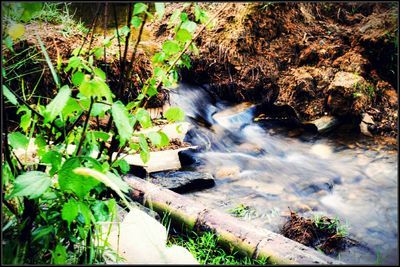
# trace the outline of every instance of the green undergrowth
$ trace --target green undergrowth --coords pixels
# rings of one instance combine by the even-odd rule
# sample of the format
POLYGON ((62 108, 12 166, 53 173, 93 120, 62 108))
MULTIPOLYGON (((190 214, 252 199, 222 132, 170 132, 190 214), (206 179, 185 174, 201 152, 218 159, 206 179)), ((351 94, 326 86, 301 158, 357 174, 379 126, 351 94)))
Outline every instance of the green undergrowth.
POLYGON ((263 265, 267 264, 267 259, 265 258, 258 259, 256 260, 246 256, 246 257, 241 256, 239 253, 232 248, 228 251, 224 250, 223 248, 218 245, 218 241, 219 237, 213 233, 209 232, 206 232, 201 235, 194 232, 187 234, 181 234, 177 235, 175 234, 169 236, 167 243, 168 246, 174 245, 178 245, 187 248, 192 254, 200 264, 217 264, 240 265, 263 265))

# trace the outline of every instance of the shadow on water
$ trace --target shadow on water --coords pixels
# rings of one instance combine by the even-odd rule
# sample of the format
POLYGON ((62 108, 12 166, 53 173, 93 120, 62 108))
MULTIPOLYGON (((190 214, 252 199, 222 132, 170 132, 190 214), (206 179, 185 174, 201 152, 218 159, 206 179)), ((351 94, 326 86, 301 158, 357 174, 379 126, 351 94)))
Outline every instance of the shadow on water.
POLYGON ((397 152, 381 150, 374 151, 356 147, 351 149, 339 146, 337 140, 311 134, 301 138, 290 138, 282 134, 282 128, 272 124, 262 125, 253 121, 255 108, 249 104, 243 104, 234 108, 212 95, 206 87, 183 84, 171 94, 171 105, 178 105, 185 110, 188 120, 195 126, 189 133, 189 141, 201 147, 201 152, 196 155, 203 162, 196 167, 197 170, 212 173, 216 178, 216 187, 186 195, 209 206, 226 212, 242 204, 250 206, 257 211, 248 219, 257 226, 279 232, 289 213, 288 207, 304 216, 326 215, 332 217, 338 217, 341 222, 347 226, 350 237, 365 245, 350 247, 339 255, 339 259, 348 263, 375 263, 396 264, 398 260, 397 245, 398 241, 397 188, 397 152))

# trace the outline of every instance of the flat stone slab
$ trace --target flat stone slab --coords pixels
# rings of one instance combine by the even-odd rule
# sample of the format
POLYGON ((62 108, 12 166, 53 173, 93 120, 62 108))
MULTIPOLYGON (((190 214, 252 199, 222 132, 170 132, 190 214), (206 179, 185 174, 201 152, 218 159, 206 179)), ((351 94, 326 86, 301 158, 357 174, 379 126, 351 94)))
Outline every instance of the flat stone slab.
POLYGON ((214 178, 211 174, 191 171, 165 171, 163 172, 159 172, 151 173, 148 181, 166 188, 178 193, 184 193, 192 191, 197 191, 199 190, 213 187, 215 184, 214 178))

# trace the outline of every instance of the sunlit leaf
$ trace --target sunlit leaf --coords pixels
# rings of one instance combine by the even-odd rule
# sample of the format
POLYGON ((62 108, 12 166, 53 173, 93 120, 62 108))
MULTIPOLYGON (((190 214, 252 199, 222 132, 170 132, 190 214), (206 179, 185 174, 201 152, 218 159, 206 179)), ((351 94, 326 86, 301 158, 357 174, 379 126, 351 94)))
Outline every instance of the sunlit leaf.
POLYGON ((102 79, 104 81, 106 81, 106 75, 104 71, 99 68, 95 68, 94 70, 94 74, 98 77, 102 79))
POLYGON ((191 33, 192 33, 196 30, 197 26, 197 24, 192 21, 185 21, 183 24, 182 22, 181 29, 185 29, 191 33))
POLYGON ((43 172, 35 171, 30 171, 18 176, 14 183, 14 188, 12 192, 10 197, 21 196, 27 196, 30 198, 36 198, 43 194, 49 187, 51 185, 52 181, 48 174, 43 172))
POLYGON ((133 133, 133 128, 130 127, 129 121, 128 112, 125 106, 121 101, 116 101, 112 106, 111 112, 113 117, 114 122, 117 128, 120 140, 121 145, 125 143, 126 141, 130 139, 133 133))
POLYGON ((148 139, 149 138, 153 145, 157 146, 158 147, 162 146, 161 145, 162 139, 161 135, 157 132, 151 132, 147 134, 148 139))
POLYGON ((67 201, 69 202, 64 203, 63 207, 61 211, 61 218, 66 221, 67 221, 68 225, 69 228, 70 226, 70 225, 73 221, 78 215, 79 208, 76 200, 72 198, 71 198, 67 201))
POLYGON ((67 254, 66 247, 65 247, 61 244, 57 244, 56 248, 55 249, 52 253, 52 258, 53 264, 66 264, 67 256, 67 254))
POLYGON ((83 81, 85 77, 84 73, 80 72, 76 72, 72 75, 71 79, 73 83, 75 86, 79 86, 83 81))
POLYGON ((19 132, 8 133, 8 141, 11 146, 15 149, 16 149, 20 148, 25 149, 28 147, 29 143, 29 141, 27 137, 21 133, 19 132))
POLYGON ((192 38, 192 36, 190 32, 185 29, 181 29, 177 32, 176 36, 176 40, 177 40, 181 42, 186 42, 191 40, 192 38))
POLYGON ((134 15, 136 15, 142 13, 147 10, 147 5, 142 3, 136 3, 134 6, 133 16, 134 15))
POLYGON ((7 30, 7 32, 9 35, 14 41, 23 36, 25 32, 25 28, 23 24, 16 23, 18 24, 12 24, 7 30))
POLYGON ((3 94, 9 102, 10 102, 14 105, 18 105, 18 101, 14 94, 4 85, 2 86, 3 94))
POLYGON ((170 122, 183 121, 185 118, 185 113, 181 108, 177 107, 171 107, 164 113, 164 117, 170 122))
POLYGON ((149 149, 147 141, 144 135, 142 134, 140 134, 139 137, 139 144, 141 149, 140 154, 140 156, 143 162, 146 163, 147 163, 150 157, 149 149))
POLYGON ((132 26, 136 28, 140 28, 138 27, 140 26, 142 22, 141 18, 137 17, 139 16, 134 16, 131 21, 132 26))
POLYGON ((69 98, 70 98, 71 92, 70 88, 66 85, 62 87, 61 87, 59 92, 55 98, 46 106, 45 115, 45 121, 53 121, 62 111, 66 105, 69 98))
POLYGON ((175 41, 168 40, 163 43, 162 48, 163 52, 164 52, 168 55, 170 55, 178 53, 180 50, 179 44, 175 41))

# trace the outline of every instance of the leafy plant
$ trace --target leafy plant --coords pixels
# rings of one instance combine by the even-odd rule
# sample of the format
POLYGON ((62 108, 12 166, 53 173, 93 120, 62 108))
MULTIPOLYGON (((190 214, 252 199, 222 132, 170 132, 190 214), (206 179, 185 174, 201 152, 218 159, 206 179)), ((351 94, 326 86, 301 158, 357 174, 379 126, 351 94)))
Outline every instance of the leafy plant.
POLYGON ((252 218, 251 217, 256 215, 256 210, 253 208, 244 204, 240 204, 236 207, 228 210, 229 213, 236 217, 244 217, 248 219, 252 218))

